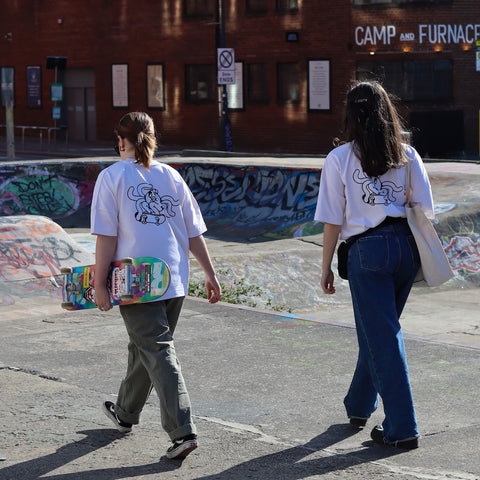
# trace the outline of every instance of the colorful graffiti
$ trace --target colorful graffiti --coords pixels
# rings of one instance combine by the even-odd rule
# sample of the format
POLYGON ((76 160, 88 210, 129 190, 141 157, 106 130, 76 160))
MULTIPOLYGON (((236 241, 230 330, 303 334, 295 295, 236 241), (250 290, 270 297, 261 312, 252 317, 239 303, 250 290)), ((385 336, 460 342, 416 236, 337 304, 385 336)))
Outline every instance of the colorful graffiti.
POLYGON ((456 214, 458 215, 442 216, 439 217, 440 221, 437 227, 440 237, 442 238, 444 247, 453 269, 457 275, 464 276, 473 275, 480 272, 480 216, 477 214, 456 214))
POLYGON ((60 274, 60 266, 80 263, 93 258, 71 240, 67 233, 58 225, 46 217, 20 216, 11 216, 9 217, 0 217, 0 279, 10 281, 18 281, 33 278, 42 278, 60 274))
POLYGON ((476 242, 472 238, 464 236, 457 236, 453 237, 445 249, 453 270, 466 275, 471 274, 476 274, 480 272, 480 235, 476 235, 476 242))
MULTIPOLYGON (((323 232, 323 225, 313 220, 319 187, 320 173, 319 169, 190 163, 171 163, 172 168, 177 169, 190 187, 199 204, 208 227, 208 234, 213 237, 234 241, 288 238, 317 234, 323 232)), ((90 207, 95 181, 100 171, 114 162, 58 162, 6 164, 0 167, 0 216, 23 215, 41 215, 52 218, 62 227, 90 227, 90 207)), ((474 276, 480 272, 480 217, 476 208, 476 200, 467 202, 438 204, 436 210, 438 221, 435 226, 458 277, 474 276)), ((6 237, 1 239, 2 267, 8 262, 10 270, 28 265, 33 257, 40 258, 44 254, 30 248, 22 249, 17 242, 18 252, 6 237)), ((45 258, 43 264, 46 269, 32 270, 33 274, 41 275, 53 269, 63 259, 72 255, 71 246, 62 244, 62 240, 55 239, 56 244, 46 245, 42 247, 53 253, 52 260, 45 258)), ((448 177, 448 188, 458 188, 454 177, 448 177)), ((435 181, 445 183, 445 179, 440 178, 435 181)), ((459 180, 460 187, 464 181, 462 176, 459 180)))
POLYGON ((0 168, 0 215, 42 215, 57 220, 63 226, 84 226, 74 224, 79 220, 84 221, 84 218, 89 218, 87 214, 80 215, 83 210, 89 211, 94 185, 98 174, 107 164, 102 163, 81 165, 73 163, 49 163, 42 166, 33 166, 25 164, 6 165, 0 168))
POLYGON ((304 230, 318 233, 322 227, 314 222, 312 222, 316 206, 320 177, 320 171, 316 169, 302 169, 266 167, 234 166, 203 164, 174 165, 190 187, 200 206, 210 233, 232 234, 238 236, 244 232, 249 235, 253 233, 271 236, 289 231, 286 236, 294 236, 295 232, 303 231, 303 224, 309 223, 304 230))

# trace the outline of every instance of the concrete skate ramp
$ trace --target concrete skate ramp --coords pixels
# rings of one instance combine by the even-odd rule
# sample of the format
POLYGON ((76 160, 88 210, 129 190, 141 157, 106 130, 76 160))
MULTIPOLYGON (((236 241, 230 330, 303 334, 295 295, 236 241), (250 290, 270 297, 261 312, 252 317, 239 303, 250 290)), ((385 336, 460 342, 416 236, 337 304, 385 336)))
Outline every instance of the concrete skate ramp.
POLYGON ((30 304, 31 310, 35 310, 39 303, 38 297, 46 297, 41 302, 46 303, 58 302, 59 306, 61 299, 61 293, 58 287, 60 268, 64 266, 73 266, 93 263, 94 256, 75 243, 71 237, 57 224, 48 218, 39 216, 24 215, 20 216, 0 217, 0 307, 6 307, 19 303, 30 304))
MULTIPOLYGON (((197 199, 208 227, 207 235, 216 239, 243 243, 311 236, 322 232, 323 225, 313 221, 317 197, 322 163, 320 159, 285 158, 281 159, 265 158, 220 159, 165 157, 163 161, 176 168, 186 181, 197 199)), ((0 166, 0 214, 5 222, 21 215, 40 215, 52 218, 61 227, 88 228, 91 198, 98 173, 114 162, 106 160, 81 159, 67 162, 52 161, 15 163, 0 166)), ((480 285, 480 165, 469 163, 426 162, 426 167, 431 180, 436 209, 437 220, 435 226, 456 274, 456 278, 467 286, 480 285)))

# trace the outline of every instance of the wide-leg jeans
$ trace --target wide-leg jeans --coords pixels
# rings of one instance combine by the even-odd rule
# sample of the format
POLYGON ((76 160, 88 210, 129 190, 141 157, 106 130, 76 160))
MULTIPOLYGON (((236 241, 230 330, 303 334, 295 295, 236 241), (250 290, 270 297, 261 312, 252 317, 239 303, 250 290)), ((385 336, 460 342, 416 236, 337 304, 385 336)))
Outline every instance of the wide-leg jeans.
POLYGON ((154 387, 159 399, 162 425, 172 441, 197 432, 192 419, 190 400, 174 347, 173 336, 183 302, 183 297, 161 301, 121 306, 120 310, 130 339, 127 372, 120 386, 115 411, 124 422, 138 424, 141 412, 154 387))
POLYGON ((358 360, 352 381, 344 402, 348 417, 369 418, 377 407, 379 394, 383 403, 385 418, 383 424, 385 440, 390 443, 419 436, 415 411, 410 383, 402 331, 399 320, 420 264, 419 254, 412 234, 406 221, 382 227, 357 240, 350 249, 348 259, 348 277, 352 298, 359 348, 358 360))

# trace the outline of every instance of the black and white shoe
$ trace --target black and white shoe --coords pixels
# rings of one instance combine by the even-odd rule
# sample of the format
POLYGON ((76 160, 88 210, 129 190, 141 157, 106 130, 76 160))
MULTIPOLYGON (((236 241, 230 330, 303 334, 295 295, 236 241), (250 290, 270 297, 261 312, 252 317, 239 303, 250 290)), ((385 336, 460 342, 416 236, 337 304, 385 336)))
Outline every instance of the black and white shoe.
POLYGON ((120 433, 130 433, 132 430, 132 424, 121 421, 115 412, 115 407, 114 403, 109 401, 105 401, 102 406, 102 410, 106 416, 110 419, 120 433))
POLYGON ((411 437, 406 439, 400 440, 393 442, 388 442, 385 440, 384 433, 382 425, 378 425, 373 428, 371 434, 371 438, 373 442, 381 445, 386 445, 394 447, 401 449, 405 449, 409 450, 418 448, 418 437, 411 437))
POLYGON ((190 453, 198 447, 197 437, 194 433, 181 439, 175 440, 174 444, 170 447, 168 449, 166 453, 167 458, 171 459, 178 458, 184 458, 190 453))

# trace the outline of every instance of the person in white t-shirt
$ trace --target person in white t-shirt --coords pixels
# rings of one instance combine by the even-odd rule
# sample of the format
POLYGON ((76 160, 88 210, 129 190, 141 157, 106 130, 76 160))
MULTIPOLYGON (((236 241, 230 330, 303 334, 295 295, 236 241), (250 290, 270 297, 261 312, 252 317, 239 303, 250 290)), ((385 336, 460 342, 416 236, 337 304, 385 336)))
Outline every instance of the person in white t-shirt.
POLYGON ((433 202, 429 180, 421 159, 414 148, 402 143, 402 129, 399 117, 386 91, 378 82, 359 82, 347 94, 345 121, 346 142, 331 151, 325 160, 322 172, 315 219, 324 223, 324 241, 321 286, 326 294, 335 294, 334 277, 331 265, 338 238, 346 239, 349 244, 347 266, 349 283, 354 311, 359 350, 356 369, 344 403, 351 425, 362 429, 378 404, 378 396, 382 398, 385 416, 384 424, 375 426, 371 433, 373 442, 408 449, 417 448, 419 436, 405 353, 403 337, 399 319, 420 266, 418 250, 406 219, 405 165, 410 161, 411 171, 412 202, 417 203, 429 218, 433 218, 433 202))
POLYGON ((166 452, 168 458, 185 457, 197 447, 196 428, 192 420, 190 401, 173 343, 173 336, 184 298, 188 291, 189 263, 190 250, 206 274, 207 297, 212 304, 221 299, 221 290, 203 236, 206 229, 198 204, 180 174, 174 169, 153 159, 156 143, 154 124, 150 116, 142 112, 132 112, 122 117, 116 130, 116 147, 122 159, 99 174, 93 194, 91 213, 91 232, 96 235, 95 304, 104 312, 111 308, 106 279, 111 262, 126 257, 152 256, 162 258, 171 270, 171 281, 166 293, 158 300, 141 304, 121 305, 120 309, 129 337, 129 352, 127 372, 121 384, 116 403, 105 401, 102 410, 121 433, 130 433, 133 424, 138 424, 141 412, 152 389, 156 390, 160 403, 162 425, 174 444, 166 452))

